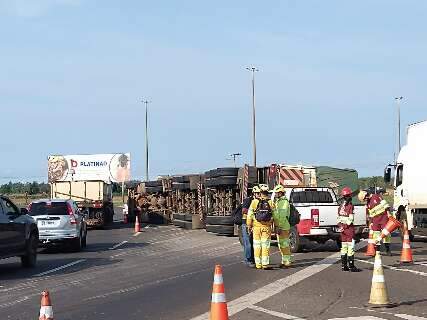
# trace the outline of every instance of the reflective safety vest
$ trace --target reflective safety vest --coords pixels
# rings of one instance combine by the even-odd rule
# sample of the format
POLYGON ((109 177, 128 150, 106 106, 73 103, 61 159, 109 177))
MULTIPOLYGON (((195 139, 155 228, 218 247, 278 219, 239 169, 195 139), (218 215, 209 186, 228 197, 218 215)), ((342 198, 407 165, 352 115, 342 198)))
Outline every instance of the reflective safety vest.
POLYGON ((285 231, 290 230, 289 218, 290 214, 290 205, 288 200, 285 195, 275 201, 275 207, 273 211, 273 217, 276 228, 277 227, 285 231))
POLYGON ((346 225, 350 225, 354 223, 354 216, 353 211, 354 207, 351 202, 347 204, 345 203, 343 203, 338 209, 338 214, 337 223, 345 224, 346 225))
POLYGON ((372 218, 385 213, 390 207, 386 200, 382 199, 380 195, 375 194, 370 197, 370 198, 368 202, 367 207, 370 219, 371 218, 372 218))

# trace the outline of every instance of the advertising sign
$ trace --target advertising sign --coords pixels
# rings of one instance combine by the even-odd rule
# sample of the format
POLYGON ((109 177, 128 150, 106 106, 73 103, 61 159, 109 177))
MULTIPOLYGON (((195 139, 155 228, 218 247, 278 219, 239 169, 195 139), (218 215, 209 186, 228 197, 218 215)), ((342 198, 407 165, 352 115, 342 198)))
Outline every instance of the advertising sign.
POLYGON ((94 181, 115 182, 119 183, 129 181, 130 179, 130 153, 120 153, 116 154, 106 154, 84 155, 53 155, 48 157, 48 179, 49 183, 60 181, 94 181))

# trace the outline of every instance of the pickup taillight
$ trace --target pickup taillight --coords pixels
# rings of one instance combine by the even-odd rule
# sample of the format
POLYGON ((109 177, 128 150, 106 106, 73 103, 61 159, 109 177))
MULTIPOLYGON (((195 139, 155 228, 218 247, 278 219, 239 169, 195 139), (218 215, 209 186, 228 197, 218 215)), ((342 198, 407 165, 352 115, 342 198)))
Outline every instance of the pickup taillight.
POLYGON ((318 227, 319 225, 319 209, 311 209, 311 223, 313 227, 318 227))
POLYGON ((73 212, 73 210, 70 204, 67 204, 67 211, 69 215, 70 219, 70 224, 74 225, 78 223, 77 222, 73 212))

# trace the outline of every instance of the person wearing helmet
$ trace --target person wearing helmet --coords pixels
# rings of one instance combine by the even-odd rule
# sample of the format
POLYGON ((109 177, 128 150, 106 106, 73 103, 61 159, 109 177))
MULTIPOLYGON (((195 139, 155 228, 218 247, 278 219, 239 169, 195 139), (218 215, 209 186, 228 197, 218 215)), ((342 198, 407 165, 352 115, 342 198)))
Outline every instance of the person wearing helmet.
POLYGON ((255 266, 254 260, 253 239, 252 234, 248 232, 248 229, 246 223, 248 210, 252 201, 253 200, 258 198, 261 189, 257 186, 252 187, 252 196, 245 198, 242 203, 242 223, 241 228, 242 236, 242 240, 244 252, 244 263, 249 267, 254 268, 255 266))
POLYGON ((271 229, 272 225, 274 204, 269 198, 269 190, 268 185, 262 184, 259 186, 260 190, 260 194, 258 199, 252 200, 248 211, 246 223, 248 228, 248 232, 253 234, 253 241, 255 265, 257 269, 270 269, 269 264, 269 254, 271 238, 271 229))
POLYGON ((290 223, 289 224, 290 209, 290 205, 288 200, 285 195, 285 188, 281 185, 277 185, 274 189, 275 198, 273 214, 273 218, 275 227, 275 231, 277 238, 279 250, 280 250, 282 259, 281 262, 281 267, 289 267, 291 264, 291 255, 289 243, 290 223))
POLYGON ((339 206, 338 211, 338 216, 337 223, 339 228, 341 232, 341 253, 342 271, 346 271, 357 272, 362 271, 354 265, 354 250, 355 242, 354 238, 355 234, 354 221, 354 212, 353 214, 354 207, 352 203, 352 190, 348 187, 344 187, 341 192, 341 195, 343 199, 343 203, 339 206))
MULTIPOLYGON (((368 225, 373 232, 373 239, 379 239, 383 228, 385 228, 390 215, 391 217, 390 209, 390 205, 378 194, 369 194, 367 191, 361 190, 358 195, 358 197, 361 202, 365 202, 368 210, 370 224, 368 225)), ((383 241, 387 255, 390 256, 392 255, 390 246, 391 240, 391 236, 390 234, 384 238, 383 241)), ((380 243, 377 244, 380 245, 380 243)))

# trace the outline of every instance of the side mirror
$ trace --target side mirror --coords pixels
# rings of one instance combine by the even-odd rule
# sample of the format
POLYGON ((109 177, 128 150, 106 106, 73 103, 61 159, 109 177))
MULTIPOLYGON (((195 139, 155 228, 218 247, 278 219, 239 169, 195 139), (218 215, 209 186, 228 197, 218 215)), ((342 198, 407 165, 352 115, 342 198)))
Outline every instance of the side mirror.
POLYGON ((21 208, 20 211, 21 214, 24 215, 29 214, 29 212, 27 208, 21 208))
POLYGON ((384 172, 384 182, 389 183, 391 182, 391 168, 389 167, 387 167, 384 172))

